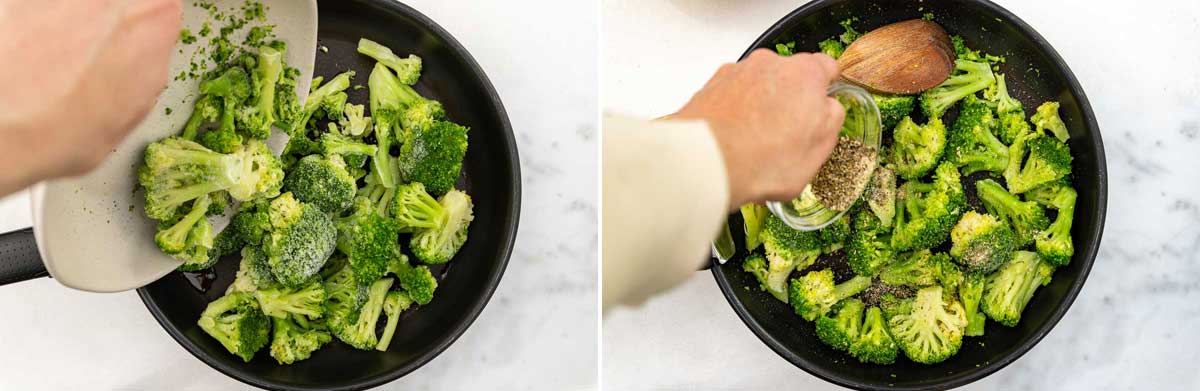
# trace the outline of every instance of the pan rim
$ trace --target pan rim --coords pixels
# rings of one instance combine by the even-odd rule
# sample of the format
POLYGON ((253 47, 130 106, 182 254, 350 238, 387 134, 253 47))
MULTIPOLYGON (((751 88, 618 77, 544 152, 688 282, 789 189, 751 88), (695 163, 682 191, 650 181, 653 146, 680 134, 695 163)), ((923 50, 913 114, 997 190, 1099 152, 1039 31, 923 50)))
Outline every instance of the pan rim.
MULTIPOLYGON (((1096 194, 1097 207, 1093 213, 1097 221, 1090 231, 1080 232, 1094 238, 1090 246, 1084 249, 1080 274, 1070 285, 1065 295, 1044 324, 1021 342, 1016 349, 996 360, 982 365, 976 370, 957 374, 942 381, 913 386, 892 386, 871 384, 826 370, 790 350, 768 332, 738 299, 729 280, 722 273, 722 265, 714 260, 711 269, 713 275, 723 295, 743 323, 765 344, 778 355, 806 372, 831 383, 850 388, 872 390, 921 390, 954 388, 966 385, 995 373, 1020 358, 1045 337, 1058 323, 1073 304, 1086 281, 1097 257, 1102 239, 1107 211, 1108 183, 1107 167, 1101 132, 1090 103, 1082 87, 1068 65, 1048 41, 1029 25, 1013 13, 989 0, 963 0, 977 5, 1030 38, 1036 45, 1064 75, 1063 81, 1079 102, 1084 126, 1094 139, 1090 145, 1096 158, 1098 183, 1096 194)), ((837 0, 815 0, 796 9, 775 23, 756 39, 740 58, 744 59, 755 50, 769 44, 767 40, 790 26, 790 22, 813 14, 837 0)))
POLYGON ((422 27, 443 40, 447 47, 461 59, 484 88, 487 100, 499 118, 501 144, 494 146, 508 150, 506 161, 507 169, 512 172, 512 180, 508 182, 508 192, 513 199, 507 206, 507 213, 512 217, 498 233, 503 237, 501 250, 495 254, 498 268, 488 276, 481 297, 463 311, 468 316, 462 321, 455 325, 447 338, 404 365, 378 375, 365 378, 335 387, 309 387, 277 382, 255 376, 238 367, 227 364, 201 349, 169 321, 146 287, 137 289, 137 293, 153 317, 174 340, 205 364, 232 378, 252 386, 269 389, 304 390, 357 390, 371 388, 394 381, 418 369, 434 359, 460 338, 479 316, 492 298, 506 270, 511 257, 519 227, 522 187, 518 150, 510 119, 497 90, 480 65, 465 47, 450 33, 424 14, 401 2, 388 0, 362 0, 391 10, 411 18, 422 27))

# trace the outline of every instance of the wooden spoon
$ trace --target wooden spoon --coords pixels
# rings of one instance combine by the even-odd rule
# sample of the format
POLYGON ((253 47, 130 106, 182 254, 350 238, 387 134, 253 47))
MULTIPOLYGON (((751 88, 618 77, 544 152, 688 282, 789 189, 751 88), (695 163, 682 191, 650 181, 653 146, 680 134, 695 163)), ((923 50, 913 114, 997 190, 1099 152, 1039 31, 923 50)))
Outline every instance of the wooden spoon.
POLYGON ((915 94, 938 85, 948 78, 954 66, 955 54, 948 35, 940 25, 920 18, 890 24, 871 31, 854 41, 838 59, 842 78, 877 92, 906 95, 915 94))

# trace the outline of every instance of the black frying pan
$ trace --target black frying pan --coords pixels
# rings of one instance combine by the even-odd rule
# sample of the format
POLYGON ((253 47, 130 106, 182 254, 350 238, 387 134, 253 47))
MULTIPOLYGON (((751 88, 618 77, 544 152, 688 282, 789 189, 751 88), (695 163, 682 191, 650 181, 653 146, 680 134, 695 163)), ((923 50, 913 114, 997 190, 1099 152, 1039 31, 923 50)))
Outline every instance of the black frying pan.
MULTIPOLYGON (((1007 56, 1007 63, 1000 66, 1012 95, 1022 101, 1029 115, 1044 100, 1058 100, 1061 104, 1060 114, 1071 131, 1070 145, 1074 159, 1073 182, 1079 194, 1072 232, 1076 253, 1070 264, 1057 270, 1051 284, 1038 290, 1025 310, 1020 323, 1012 329, 989 321, 983 337, 967 337, 957 355, 937 365, 916 364, 902 356, 891 366, 863 364, 844 353, 833 349, 816 339, 813 325, 794 314, 792 308, 758 289, 745 289, 759 285, 752 275, 741 270, 741 261, 746 255, 740 215, 730 215, 730 227, 741 251, 726 264, 713 263, 712 274, 736 313, 760 339, 783 358, 815 376, 846 387, 879 390, 922 390, 954 388, 980 379, 1013 362, 1044 337, 1065 313, 1082 287, 1097 254, 1103 230, 1107 196, 1107 174, 1100 130, 1084 92, 1064 61, 1044 38, 1013 14, 987 0, 926 0, 917 2, 849 0, 818 0, 799 8, 771 27, 749 47, 743 58, 756 48, 773 48, 776 43, 796 40, 797 50, 815 51, 818 42, 842 32, 838 22, 852 16, 860 17, 860 32, 894 22, 921 17, 928 11, 952 34, 961 34, 972 48, 1007 56)), ((820 260, 813 268, 822 268, 838 264, 837 254, 820 260)), ((977 175, 963 181, 970 199, 974 199, 974 181, 981 177, 977 175)), ((851 271, 834 269, 841 278, 849 278, 851 271)), ((945 119, 952 120, 955 113, 950 112, 945 119)))
MULTIPOLYGON (((486 305, 506 268, 517 231, 520 202, 520 179, 517 150, 508 117, 493 86, 473 58, 449 33, 420 13, 393 0, 340 0, 320 2, 318 43, 328 48, 328 52, 317 51, 314 75, 329 77, 350 68, 358 72, 354 84, 365 84, 375 61, 356 52, 358 38, 367 37, 394 49, 399 55, 416 54, 424 59, 424 73, 415 88, 424 95, 442 102, 450 120, 470 127, 470 144, 458 185, 474 198, 474 217, 468 241, 449 265, 431 267, 440 281, 434 301, 404 313, 387 352, 355 350, 335 340, 308 359, 291 365, 278 365, 264 347, 250 363, 243 362, 195 325, 207 303, 223 295, 239 266, 236 257, 222 260, 211 273, 172 273, 137 291, 149 310, 169 334, 191 353, 212 367, 247 384, 269 389, 320 390, 364 389, 390 382, 422 366, 447 348, 466 330, 486 305)), ((0 285, 47 275, 28 229, 0 236, 0 285)), ((367 103, 368 89, 348 90, 352 103, 367 103)), ((292 50, 314 50, 318 48, 288 48, 292 50)), ((461 369, 469 375, 472 368, 461 369)))

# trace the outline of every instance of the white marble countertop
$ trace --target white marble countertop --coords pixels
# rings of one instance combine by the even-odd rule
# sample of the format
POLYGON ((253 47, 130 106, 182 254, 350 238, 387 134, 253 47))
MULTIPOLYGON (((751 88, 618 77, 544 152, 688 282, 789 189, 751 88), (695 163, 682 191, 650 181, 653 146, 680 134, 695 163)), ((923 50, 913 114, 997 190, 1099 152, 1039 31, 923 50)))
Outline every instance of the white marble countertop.
MULTIPOLYGON (((579 390, 596 389, 597 313, 596 253, 597 200, 596 165, 597 78, 596 49, 598 19, 594 3, 537 0, 466 2, 427 0, 412 0, 406 2, 437 21, 468 48, 492 80, 505 104, 519 143, 523 183, 522 216, 515 249, 504 278, 485 311, 456 343, 425 367, 381 389, 431 390, 512 389, 579 390)), ((164 332, 134 293, 94 294, 66 289, 49 278, 0 287, 0 306, 7 315, 0 325, 0 390, 94 389, 99 390, 194 390, 245 389, 249 387, 223 375, 194 358, 164 332)), ((0 200, 0 233, 29 226, 28 198, 23 194, 0 200)))
MULTIPOLYGON (((1086 284, 1072 308, 1047 337, 1016 363, 966 388, 975 390, 1054 389, 1153 389, 1169 390, 1200 389, 1199 359, 1200 285, 1200 186, 1196 173, 1200 157, 1200 45, 1193 39, 1199 32, 1200 2, 1155 0, 1134 4, 1123 2, 996 0, 1037 29, 1069 63, 1088 94, 1105 139, 1110 182, 1107 227, 1098 258, 1086 284)), ((602 385, 609 390, 728 390, 829 389, 833 386, 792 366, 762 344, 731 310, 709 273, 699 273, 685 285, 638 308, 613 311, 604 320, 602 385)), ((606 0, 602 9, 604 35, 602 103, 605 110, 651 117, 675 111, 698 89, 721 63, 732 61, 765 29, 804 2, 791 0, 606 0)))

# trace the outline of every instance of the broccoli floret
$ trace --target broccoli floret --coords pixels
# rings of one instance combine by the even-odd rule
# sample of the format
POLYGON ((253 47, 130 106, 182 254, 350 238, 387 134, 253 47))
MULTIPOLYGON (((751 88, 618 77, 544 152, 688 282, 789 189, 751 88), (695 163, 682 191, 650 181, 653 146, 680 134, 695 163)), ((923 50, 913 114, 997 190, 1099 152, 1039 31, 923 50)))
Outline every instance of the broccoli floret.
POLYGON ((352 216, 338 220, 338 234, 337 247, 342 253, 347 255, 350 264, 360 284, 368 284, 375 281, 384 276, 389 266, 390 262, 400 256, 398 237, 400 233, 399 226, 396 222, 371 210, 358 210, 352 216))
POLYGON ((983 312, 996 321, 1005 326, 1012 327, 1018 323, 1022 312, 1038 287, 1049 282, 1054 267, 1045 263, 1033 252, 1021 251, 1015 253, 1012 260, 1007 263, 995 273, 987 277, 986 286, 980 306, 983 312))
POLYGON ((250 96, 251 90, 250 80, 246 73, 241 67, 234 66, 228 68, 216 78, 202 82, 199 87, 201 94, 218 97, 222 103, 218 127, 201 135, 200 140, 201 144, 208 148, 221 153, 233 153, 242 143, 242 137, 236 133, 235 119, 241 115, 239 111, 244 100, 250 96))
POLYGON ((896 219, 890 244, 895 252, 932 248, 946 241, 952 228, 966 209, 966 199, 961 184, 959 171, 951 163, 943 163, 936 170, 934 183, 908 182, 901 187, 898 197, 896 219))
POLYGON ((965 60, 960 58, 955 61, 955 68, 953 74, 946 80, 939 85, 923 92, 919 98, 921 110, 928 118, 940 118, 953 104, 966 97, 984 89, 995 82, 995 78, 988 63, 965 60))
POLYGON ((882 124, 885 129, 890 129, 897 125, 900 121, 911 113, 916 103, 916 96, 910 95, 890 95, 872 94, 872 97, 876 104, 880 113, 882 124))
POLYGON ((1015 234, 1015 248, 1022 248, 1033 242, 1037 233, 1047 228, 1050 222, 1046 216, 1043 208, 1035 202, 1021 200, 1007 191, 998 183, 990 179, 986 179, 976 182, 976 191, 988 212, 1004 220, 1012 227, 1015 234))
POLYGON ((760 234, 769 264, 763 287, 779 300, 787 302, 787 281, 792 271, 806 268, 815 262, 822 252, 822 244, 818 233, 814 231, 801 231, 793 229, 777 217, 773 215, 768 215, 763 229, 760 234))
POLYGON ((474 219, 472 202, 470 196, 463 192, 452 188, 439 201, 446 214, 436 227, 418 231, 412 235, 410 243, 413 254, 421 261, 428 264, 443 264, 449 262, 467 240, 470 223, 474 219))
POLYGON ((271 325, 269 318, 260 311, 256 299, 249 293, 235 292, 224 296, 208 304, 197 323, 201 329, 218 341, 230 352, 248 362, 253 358, 254 354, 268 343, 268 335, 271 325))
POLYGON ((886 264, 891 261, 894 254, 891 249, 890 240, 890 234, 876 216, 866 211, 861 211, 854 219, 854 227, 850 243, 847 250, 847 262, 850 267, 857 275, 866 276, 873 276, 886 264))
POLYGON ((1016 250, 1015 243, 1015 237, 1009 225, 990 215, 969 211, 959 221, 951 233, 952 247, 949 254, 969 273, 976 273, 987 274, 995 270, 1010 259, 1012 252, 1016 250))
POLYGON ((257 200, 257 201, 240 204, 239 211, 231 218, 229 226, 225 230, 225 232, 230 232, 240 240, 242 245, 247 245, 260 246, 263 238, 271 229, 271 224, 268 211, 270 203, 265 200, 257 200))
POLYGON ((794 41, 792 41, 785 43, 776 43, 775 48, 777 54, 784 57, 793 55, 796 44, 794 41))
POLYGON ((264 239, 263 248, 273 275, 280 284, 290 288, 299 287, 307 283, 321 268, 334 251, 337 239, 337 229, 328 215, 315 206, 297 201, 290 193, 285 193, 271 202, 269 214, 273 229, 264 239))
POLYGON ((844 28, 844 32, 838 36, 839 40, 844 44, 848 46, 863 35, 851 26, 860 20, 856 17, 851 17, 838 23, 844 28))
POLYGON ((939 284, 948 288, 956 288, 963 276, 949 256, 943 253, 933 253, 929 250, 920 250, 882 268, 879 274, 879 279, 886 284, 896 286, 907 286, 915 288, 919 288, 939 284))
POLYGON ((740 207, 740 212, 742 216, 744 224, 745 242, 747 251, 752 251, 758 248, 762 243, 760 236, 762 230, 769 211, 765 205, 751 204, 747 204, 740 207))
MULTIPOLYGON (((320 138, 321 153, 328 155, 338 155, 344 158, 352 156, 361 156, 365 157, 372 156, 378 151, 375 145, 366 144, 344 135, 332 133, 323 133, 320 138)), ((355 166, 348 162, 346 166, 355 166)))
POLYGON ((849 241, 851 234, 850 216, 844 215, 817 231, 820 238, 823 253, 832 253, 842 249, 849 241))
POLYGON ((935 117, 923 126, 918 126, 908 117, 904 117, 894 129, 893 134, 894 139, 889 155, 891 166, 900 177, 909 180, 915 180, 923 177, 929 172, 935 168, 945 151, 947 140, 946 128, 940 118, 935 117))
POLYGON ((407 85, 415 84, 419 78, 422 70, 422 61, 420 57, 411 54, 406 58, 401 58, 395 54, 387 47, 365 38, 360 38, 357 49, 359 53, 366 55, 387 66, 396 72, 400 81, 407 85))
POLYGON ((799 278, 792 279, 789 286, 788 299, 795 312, 807 320, 812 321, 828 312, 837 302, 857 294, 869 287, 871 283, 871 277, 857 276, 847 281, 835 285, 832 272, 828 268, 823 270, 810 272, 799 278))
POLYGON ((1009 95, 1004 74, 996 74, 997 83, 984 92, 990 104, 995 106, 998 122, 995 133, 1000 140, 1007 145, 1011 145, 1018 136, 1031 132, 1031 128, 1025 117, 1025 113, 1021 102, 1009 95))
POLYGON ((1058 111, 1060 106, 1058 102, 1044 102, 1037 108, 1035 113, 1031 118, 1039 134, 1048 130, 1060 141, 1064 143, 1070 138, 1069 131, 1064 123, 1061 119, 1058 111))
POLYGON ((955 50, 956 58, 971 61, 984 62, 993 64, 1002 63, 1006 61, 1004 57, 981 53, 980 51, 970 49, 966 45, 962 37, 958 35, 950 36, 953 49, 955 50))
POLYGON ((325 279, 324 284, 326 291, 326 299, 324 307, 324 318, 329 329, 336 335, 349 333, 349 328, 358 319, 360 311, 368 298, 368 284, 358 284, 353 271, 346 263, 336 269, 330 276, 325 279))
POLYGON ((412 266, 405 261, 394 262, 391 272, 397 276, 398 282, 409 298, 413 301, 421 305, 425 305, 431 302, 434 293, 438 285, 437 281, 428 267, 424 265, 412 266))
POLYGON ((402 185, 397 188, 394 197, 390 203, 389 208, 391 214, 399 226, 400 232, 414 232, 425 229, 431 229, 438 226, 444 217, 445 211, 440 203, 425 191, 425 186, 417 181, 406 185, 402 185))
POLYGON ((227 289, 226 294, 233 292, 248 292, 252 293, 262 289, 267 289, 274 288, 277 284, 272 274, 265 254, 258 247, 246 246, 241 251, 241 260, 239 265, 239 269, 236 273, 234 282, 227 289))
POLYGON ((438 121, 432 126, 421 131, 414 131, 401 147, 398 163, 400 175, 406 182, 419 182, 425 185, 430 194, 440 195, 453 188, 459 177, 468 145, 468 129, 447 121, 438 121))
MULTIPOLYGON (((743 261, 742 267, 744 271, 754 276, 759 283, 761 290, 768 290, 768 278, 770 275, 770 269, 767 260, 762 254, 754 253, 746 257, 743 261)), ((786 301, 786 294, 780 300, 786 301)), ((790 274, 791 269, 786 270, 790 274)), ((786 274, 784 279, 786 282, 786 274)))
POLYGON ((145 212, 148 217, 161 221, 170 220, 177 216, 183 204, 211 193, 227 190, 234 199, 241 201, 278 195, 283 173, 278 161, 262 143, 253 140, 232 154, 221 154, 208 149, 197 143, 176 137, 171 137, 148 145, 144 154, 144 164, 139 170, 138 179, 145 192, 145 212))
POLYGON ((251 74, 253 86, 255 90, 254 101, 244 110, 239 118, 242 124, 241 129, 248 137, 256 139, 265 139, 270 136, 272 126, 276 121, 276 89, 283 71, 283 58, 284 52, 270 46, 259 47, 256 66, 251 74))
POLYGON ((316 155, 311 155, 303 158, 287 173, 283 183, 283 190, 292 193, 297 200, 314 205, 326 213, 341 213, 352 205, 357 189, 356 181, 349 174, 342 159, 337 155, 331 155, 327 157, 316 155))
POLYGON ((201 127, 207 122, 214 122, 219 120, 222 110, 222 103, 219 97, 211 95, 202 95, 196 101, 193 106, 193 111, 181 132, 180 137, 184 139, 194 141, 201 127))
POLYGON ((872 307, 866 310, 858 339, 851 345, 849 350, 850 354, 861 362, 886 365, 894 363, 898 350, 898 346, 889 333, 882 311, 879 307, 872 307))
POLYGON ((877 167, 868 186, 865 191, 863 197, 866 201, 869 208, 879 220, 881 226, 886 229, 890 228, 895 219, 896 209, 896 202, 897 184, 895 172, 890 169, 883 167, 877 167))
POLYGON ((371 128, 372 118, 365 115, 365 105, 357 105, 347 103, 343 110, 343 117, 337 121, 344 136, 361 137, 368 135, 371 128))
POLYGON ((323 306, 325 299, 325 289, 323 283, 316 279, 298 288, 287 288, 274 286, 266 288, 260 287, 254 293, 264 314, 277 318, 285 318, 293 316, 304 316, 311 319, 320 318, 323 314, 323 306))
MULTIPOLYGON (((829 38, 818 43, 819 51, 836 59, 840 57, 844 53, 846 46, 838 40, 833 38, 829 38)), ((789 49, 787 55, 791 55, 791 51, 789 49)), ((782 51, 779 54, 784 55, 782 51)))
POLYGON ((967 274, 959 289, 959 295, 961 303, 964 308, 966 317, 968 321, 965 331, 965 336, 980 336, 984 335, 984 328, 986 321, 986 316, 980 311, 979 306, 984 290, 986 279, 986 275, 975 273, 967 274))
POLYGON ((1057 201, 1066 201, 1066 198, 1058 198, 1064 194, 1063 192, 1072 187, 1071 183, 1065 178, 1059 180, 1041 185, 1031 190, 1024 193, 1023 196, 1026 201, 1033 201, 1048 208, 1061 209, 1067 206, 1059 204, 1057 201))
POLYGON ((309 358, 313 352, 332 340, 332 337, 320 322, 307 322, 309 327, 302 325, 290 318, 272 318, 274 327, 270 348, 270 354, 280 364, 289 364, 309 358))
MULTIPOLYGON (((330 95, 323 100, 320 107, 317 111, 315 115, 332 121, 339 121, 344 115, 343 111, 347 103, 348 95, 345 91, 340 91, 330 95)), ((336 126, 334 122, 330 122, 330 126, 336 126)))
POLYGON ((964 309, 959 302, 943 295, 943 288, 939 286, 931 286, 918 291, 915 297, 905 306, 909 310, 890 317, 887 323, 891 334, 909 359, 915 362, 926 364, 933 364, 941 362, 954 355, 960 347, 967 322, 964 309))
POLYGON ((1073 243, 1071 233, 1075 204, 1077 197, 1076 191, 1069 186, 1060 187, 1051 203, 1057 210, 1057 215, 1053 223, 1046 229, 1036 235, 1035 240, 1037 254, 1050 265, 1056 266, 1064 266, 1069 263, 1074 253, 1073 243))
POLYGON ((378 343, 378 337, 376 333, 376 325, 383 309, 387 294, 394 280, 390 278, 382 278, 369 285, 367 301, 362 305, 356 321, 345 327, 333 329, 334 335, 344 342, 357 349, 368 350, 374 349, 378 343))
POLYGON ((210 202, 208 196, 202 196, 194 201, 190 212, 171 225, 160 225, 159 229, 154 238, 157 246, 165 253, 176 259, 184 261, 178 268, 182 271, 196 271, 211 267, 215 262, 216 258, 210 257, 209 252, 213 247, 213 232, 211 223, 204 217, 210 202))
POLYGON ((1003 174, 1010 191, 1014 194, 1020 194, 1044 184, 1056 181, 1069 175, 1072 170, 1072 157, 1068 146, 1053 138, 1037 133, 1017 138, 1010 150, 1010 158, 1003 174))
POLYGON ((409 308, 413 301, 403 292, 392 291, 387 293, 383 307, 383 312, 388 319, 383 332, 379 339, 375 349, 379 351, 386 351, 394 334, 395 329, 399 319, 399 314, 409 308))
POLYGON ((947 160, 963 168, 962 174, 967 175, 980 171, 1003 172, 1008 164, 1009 156, 1009 148, 992 133, 997 125, 992 109, 984 102, 973 95, 968 95, 965 99, 959 116, 951 130, 946 148, 947 152, 947 160))
POLYGON ((296 81, 300 73, 298 69, 289 67, 284 69, 276 85, 275 96, 275 120, 274 125, 284 130, 290 134, 295 134, 291 126, 298 121, 302 108, 296 92, 296 81))
MULTIPOLYGON (((293 117, 293 121, 290 125, 288 133, 294 137, 303 132, 310 118, 319 110, 327 107, 326 100, 345 102, 344 91, 350 87, 351 79, 355 76, 355 71, 346 71, 334 77, 327 82, 312 90, 298 112, 293 117)), ((313 85, 317 87, 317 80, 313 79, 313 85)))
POLYGON ((835 308, 835 313, 832 317, 828 314, 818 317, 815 322, 816 334, 821 341, 838 350, 848 351, 851 345, 858 340, 862 324, 864 307, 862 301, 852 298, 844 300, 838 304, 839 308, 835 308))

